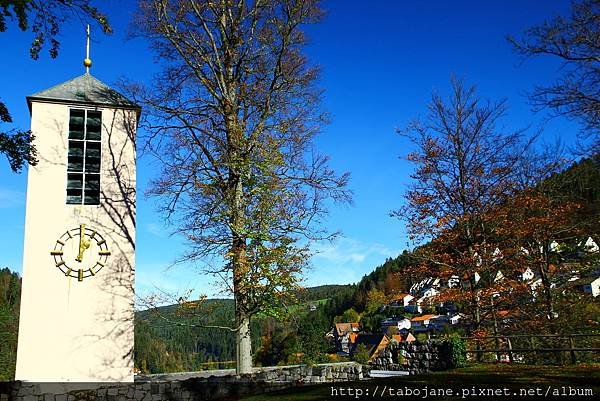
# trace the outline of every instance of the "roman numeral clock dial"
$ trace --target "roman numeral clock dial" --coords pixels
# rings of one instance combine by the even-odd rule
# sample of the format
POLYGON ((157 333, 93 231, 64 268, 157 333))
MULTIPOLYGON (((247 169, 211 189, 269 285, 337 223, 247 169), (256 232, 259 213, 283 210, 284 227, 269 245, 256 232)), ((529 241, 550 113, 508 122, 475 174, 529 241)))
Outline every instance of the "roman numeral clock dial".
POLYGON ((50 253, 54 260, 55 265, 64 276, 76 278, 81 281, 86 278, 95 276, 106 264, 108 258, 111 254, 108 248, 106 241, 98 231, 86 227, 85 224, 80 224, 79 227, 68 230, 57 239, 54 248, 50 253))

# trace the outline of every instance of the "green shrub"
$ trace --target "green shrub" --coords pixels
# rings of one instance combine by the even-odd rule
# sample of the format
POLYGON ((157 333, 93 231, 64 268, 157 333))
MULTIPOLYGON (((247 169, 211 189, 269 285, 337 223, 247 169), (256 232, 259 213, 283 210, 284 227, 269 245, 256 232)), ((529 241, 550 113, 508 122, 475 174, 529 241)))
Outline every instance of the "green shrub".
POLYGON ((361 364, 367 364, 369 361, 370 357, 369 352, 365 344, 359 344, 356 348, 354 352, 354 361, 361 364))
POLYGON ((466 345, 464 340, 457 336, 453 335, 446 340, 448 345, 448 355, 451 368, 458 368, 466 366, 466 345))

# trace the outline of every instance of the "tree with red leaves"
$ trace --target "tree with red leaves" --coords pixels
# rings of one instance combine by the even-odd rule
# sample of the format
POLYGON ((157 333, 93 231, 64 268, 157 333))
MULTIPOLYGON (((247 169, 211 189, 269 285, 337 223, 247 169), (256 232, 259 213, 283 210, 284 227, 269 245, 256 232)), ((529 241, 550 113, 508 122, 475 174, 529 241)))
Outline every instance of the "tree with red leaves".
POLYGON ((525 131, 503 132, 499 125, 507 110, 506 101, 491 102, 482 100, 476 95, 474 87, 466 87, 462 81, 452 78, 452 95, 447 101, 435 92, 428 107, 429 113, 425 120, 411 122, 407 130, 401 132, 412 144, 415 150, 406 157, 416 167, 411 177, 413 181, 406 194, 406 205, 392 214, 407 221, 410 237, 418 244, 430 240, 428 245, 417 248, 414 255, 421 261, 419 269, 429 275, 448 278, 453 275, 459 276, 462 283, 460 287, 448 291, 453 299, 462 299, 471 313, 476 328, 480 325, 482 318, 482 305, 489 297, 482 292, 482 284, 493 280, 480 280, 481 277, 492 277, 497 263, 495 231, 497 223, 491 211, 513 195, 517 168, 522 156, 532 143, 533 138, 525 139, 525 131))

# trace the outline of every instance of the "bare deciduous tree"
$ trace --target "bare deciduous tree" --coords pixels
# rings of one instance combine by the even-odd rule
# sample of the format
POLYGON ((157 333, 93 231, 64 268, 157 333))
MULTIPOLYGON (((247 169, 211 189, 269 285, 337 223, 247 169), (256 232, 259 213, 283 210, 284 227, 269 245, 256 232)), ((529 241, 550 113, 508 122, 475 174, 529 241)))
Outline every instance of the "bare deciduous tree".
POLYGON ((317 0, 215 0, 144 0, 141 4, 137 34, 149 38, 164 68, 151 89, 136 88, 133 95, 146 109, 145 128, 152 134, 147 145, 162 163, 162 175, 153 182, 149 193, 163 199, 162 210, 179 232, 189 240, 190 248, 181 260, 202 261, 212 257, 224 262, 207 265, 206 270, 226 279, 227 289, 234 295, 238 372, 245 373, 251 370, 250 318, 256 313, 283 304, 297 286, 309 254, 308 241, 332 236, 322 226, 327 199, 350 202, 350 195, 346 188, 348 174, 338 175, 328 166, 328 158, 316 152, 313 140, 325 118, 318 110, 320 91, 314 86, 319 70, 309 64, 301 51, 307 40, 302 30, 304 24, 318 22, 322 15, 317 0))
POLYGON ((411 177, 413 181, 406 194, 406 206, 391 214, 407 221, 409 234, 416 243, 432 240, 430 244, 416 249, 415 255, 421 259, 427 274, 444 277, 459 276, 464 284, 460 291, 454 290, 454 294, 468 303, 476 326, 480 321, 480 303, 482 298, 476 273, 493 273, 496 245, 494 238, 493 208, 513 193, 516 168, 521 156, 533 139, 524 142, 524 130, 503 133, 497 125, 505 115, 507 108, 505 101, 493 102, 484 102, 476 95, 474 87, 466 87, 462 81, 452 78, 452 94, 447 101, 435 93, 428 107, 428 118, 411 123, 406 131, 401 132, 413 145, 415 150, 406 157, 414 164, 415 170, 411 177))
POLYGON ((561 69, 561 77, 551 86, 537 86, 530 95, 530 99, 535 109, 539 111, 544 108, 551 108, 556 114, 574 118, 582 122, 585 134, 592 137, 592 153, 600 152, 600 0, 583 0, 572 4, 572 14, 570 18, 559 16, 538 26, 532 27, 524 31, 522 40, 509 36, 508 39, 517 53, 525 57, 548 55, 561 59, 564 63, 561 69))

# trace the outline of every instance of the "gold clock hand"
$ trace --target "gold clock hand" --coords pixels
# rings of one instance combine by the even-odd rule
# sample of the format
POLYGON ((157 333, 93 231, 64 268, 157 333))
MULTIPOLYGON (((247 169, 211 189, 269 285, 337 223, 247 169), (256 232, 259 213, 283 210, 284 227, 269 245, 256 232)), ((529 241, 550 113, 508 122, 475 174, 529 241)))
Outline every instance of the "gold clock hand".
POLYGON ((76 261, 81 262, 82 262, 83 258, 83 255, 86 249, 90 248, 90 241, 86 241, 85 236, 85 224, 80 224, 80 233, 79 252, 77 258, 76 256, 76 261))

